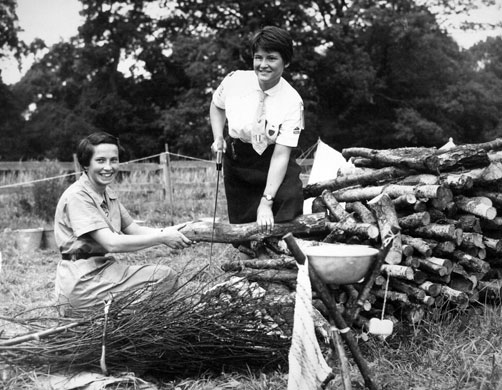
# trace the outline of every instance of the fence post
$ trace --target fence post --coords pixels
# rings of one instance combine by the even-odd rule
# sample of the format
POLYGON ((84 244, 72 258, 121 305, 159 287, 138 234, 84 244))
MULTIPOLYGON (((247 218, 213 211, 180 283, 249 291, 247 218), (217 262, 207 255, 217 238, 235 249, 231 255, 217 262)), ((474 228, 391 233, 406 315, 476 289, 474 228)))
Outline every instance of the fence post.
POLYGON ((168 145, 166 142, 165 147, 165 152, 161 154, 160 158, 162 167, 163 175, 163 181, 164 187, 163 191, 164 199, 165 201, 168 195, 169 195, 170 208, 171 212, 171 218, 174 218, 174 201, 172 181, 171 174, 171 169, 169 153, 168 145))
POLYGON ((76 180, 78 180, 81 174, 81 170, 80 165, 78 162, 77 156, 74 152, 73 155, 73 160, 75 175, 76 180))

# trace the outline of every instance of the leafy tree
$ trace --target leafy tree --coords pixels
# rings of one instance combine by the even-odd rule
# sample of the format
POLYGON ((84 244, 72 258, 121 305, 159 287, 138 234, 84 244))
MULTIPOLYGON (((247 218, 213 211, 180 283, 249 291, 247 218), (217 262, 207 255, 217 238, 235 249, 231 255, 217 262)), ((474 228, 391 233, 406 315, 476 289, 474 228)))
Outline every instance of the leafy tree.
MULTIPOLYGON (((495 41, 468 51, 461 50, 438 22, 441 16, 431 2, 405 0, 352 2, 320 0, 175 0, 82 0, 85 22, 71 41, 54 45, 12 90, 10 106, 19 113, 31 104, 37 106, 21 131, 27 142, 19 146, 23 156, 68 158, 77 137, 99 129, 118 135, 132 157, 141 157, 161 152, 167 142, 171 151, 208 158, 211 138, 208 114, 211 95, 224 76, 234 69, 251 69, 250 37, 261 26, 271 24, 287 28, 295 40, 295 57, 285 76, 301 94, 305 103, 306 129, 300 140, 300 147, 306 149, 319 137, 339 149, 356 145, 378 148, 420 145, 440 145, 450 136, 457 142, 474 142, 493 136, 500 128, 500 43, 495 41), (131 66, 130 74, 121 73, 124 59, 129 57, 138 61, 143 67, 131 66)), ((444 5, 443 12, 458 12, 471 4, 466 0, 455 0, 444 5)), ((36 50, 44 46, 42 42, 33 42, 31 49, 36 50)))
POLYGON ((18 18, 15 11, 17 4, 16 0, 3 0, 0 5, 0 58, 4 57, 8 54, 12 53, 19 59, 25 47, 18 37, 18 33, 20 29, 17 25, 18 18))

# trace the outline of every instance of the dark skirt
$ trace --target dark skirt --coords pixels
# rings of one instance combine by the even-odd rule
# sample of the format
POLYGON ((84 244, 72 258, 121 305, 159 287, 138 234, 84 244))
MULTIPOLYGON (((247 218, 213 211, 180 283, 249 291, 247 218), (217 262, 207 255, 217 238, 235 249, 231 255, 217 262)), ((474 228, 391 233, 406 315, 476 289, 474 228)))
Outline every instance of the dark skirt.
MULTIPOLYGON (((227 141, 227 150, 225 154, 223 163, 224 171, 224 182, 228 208, 229 222, 233 224, 256 222, 257 216, 257 210, 264 191, 271 159, 275 145, 269 145, 262 155, 258 155, 250 144, 229 137, 227 141)), ((302 214, 303 210, 303 192, 300 177, 301 170, 296 161, 295 155, 292 151, 285 177, 275 196, 272 209, 274 216, 275 222, 283 222, 291 220, 302 214)))

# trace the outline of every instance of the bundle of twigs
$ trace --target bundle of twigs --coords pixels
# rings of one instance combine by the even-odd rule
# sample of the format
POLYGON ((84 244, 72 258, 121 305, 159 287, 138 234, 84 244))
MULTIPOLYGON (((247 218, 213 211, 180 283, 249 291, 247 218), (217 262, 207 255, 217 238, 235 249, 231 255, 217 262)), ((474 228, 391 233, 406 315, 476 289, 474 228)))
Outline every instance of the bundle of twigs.
POLYGON ((194 286, 186 285, 175 293, 162 291, 137 291, 107 303, 106 310, 100 309, 81 319, 44 318, 47 323, 59 323, 55 327, 47 329, 41 327, 39 318, 23 319, 24 326, 33 326, 29 334, 7 339, 0 339, 0 359, 4 363, 33 368, 51 367, 51 370, 88 369, 100 367, 103 372, 116 371, 148 372, 168 377, 194 375, 206 372, 220 372, 225 369, 244 370, 251 368, 276 368, 286 362, 290 342, 267 312, 265 293, 258 285, 239 278, 232 279, 208 289, 194 291, 194 286))

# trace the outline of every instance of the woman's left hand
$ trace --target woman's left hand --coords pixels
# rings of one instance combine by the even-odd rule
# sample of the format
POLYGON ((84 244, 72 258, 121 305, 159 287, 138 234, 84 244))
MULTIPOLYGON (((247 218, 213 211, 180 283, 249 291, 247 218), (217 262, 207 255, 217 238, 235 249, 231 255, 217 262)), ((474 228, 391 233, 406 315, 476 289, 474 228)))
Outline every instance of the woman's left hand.
POLYGON ((272 211, 272 202, 269 204, 267 204, 262 201, 259 206, 257 210, 257 223, 260 228, 262 233, 271 233, 274 225, 274 217, 272 211))

